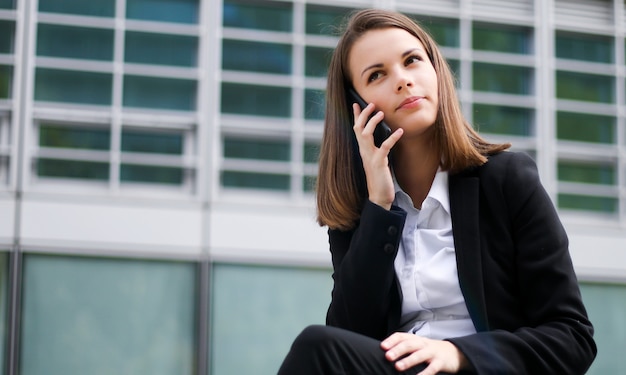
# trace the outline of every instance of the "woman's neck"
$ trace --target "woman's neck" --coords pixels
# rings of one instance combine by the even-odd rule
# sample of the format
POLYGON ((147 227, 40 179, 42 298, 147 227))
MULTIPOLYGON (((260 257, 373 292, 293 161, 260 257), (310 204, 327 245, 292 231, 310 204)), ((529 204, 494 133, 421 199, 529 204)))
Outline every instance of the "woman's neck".
POLYGON ((441 155, 439 150, 434 141, 431 137, 422 137, 411 139, 410 142, 399 142, 394 146, 392 157, 394 173, 397 181, 400 186, 411 198, 415 207, 420 209, 422 204, 429 192, 440 164, 441 160, 441 155))

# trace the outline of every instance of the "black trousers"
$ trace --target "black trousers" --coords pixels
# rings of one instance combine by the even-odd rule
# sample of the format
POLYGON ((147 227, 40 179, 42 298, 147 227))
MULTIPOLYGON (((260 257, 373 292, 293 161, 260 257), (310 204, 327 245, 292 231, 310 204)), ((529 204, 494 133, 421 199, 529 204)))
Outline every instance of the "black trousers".
POLYGON ((335 327, 319 325, 313 325, 304 329, 295 340, 277 375, 390 375, 409 374, 414 375, 423 370, 427 365, 419 365, 403 372, 396 370, 393 363, 384 358, 384 351, 380 346, 380 341, 357 333, 335 327))

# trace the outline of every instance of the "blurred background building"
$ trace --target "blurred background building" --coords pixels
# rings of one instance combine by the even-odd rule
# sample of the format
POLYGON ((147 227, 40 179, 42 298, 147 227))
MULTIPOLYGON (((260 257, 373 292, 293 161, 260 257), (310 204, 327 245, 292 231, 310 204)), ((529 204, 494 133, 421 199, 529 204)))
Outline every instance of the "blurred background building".
POLYGON ((18 0, 0 0, 0 367, 4 375, 144 374, 148 375, 275 373, 293 338, 308 323, 323 323, 332 285, 326 230, 316 225, 312 187, 316 174, 317 149, 321 137, 326 66, 336 41, 336 25, 352 9, 374 6, 402 11, 420 21, 436 37, 455 72, 465 114, 489 140, 507 141, 536 158, 543 182, 559 210, 571 238, 571 251, 601 351, 590 374, 626 373, 623 351, 626 339, 626 12, 623 0, 18 0))

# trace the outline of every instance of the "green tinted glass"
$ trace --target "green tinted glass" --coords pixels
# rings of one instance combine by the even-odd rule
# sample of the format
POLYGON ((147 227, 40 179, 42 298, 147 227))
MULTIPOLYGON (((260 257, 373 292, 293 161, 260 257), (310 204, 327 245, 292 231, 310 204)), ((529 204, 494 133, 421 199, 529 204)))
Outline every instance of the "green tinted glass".
POLYGON ((150 132, 139 130, 124 129, 122 132, 121 149, 126 152, 168 154, 179 155, 183 153, 183 134, 176 132, 150 132))
POLYGON ((325 91, 321 90, 305 89, 305 118, 312 120, 320 120, 324 118, 325 112, 325 91))
POLYGON ((113 59, 114 30, 109 29, 105 29, 45 24, 39 24, 37 32, 37 56, 45 56, 80 59, 103 60, 109 61, 113 59))
POLYGON ((324 35, 330 35, 334 36, 338 35, 338 27, 353 9, 347 8, 324 6, 312 4, 306 4, 305 25, 305 30, 307 34, 324 35))
POLYGON ((531 132, 533 111, 527 108, 500 106, 481 104, 474 104, 473 109, 473 122, 477 129, 482 133, 486 133, 503 134, 521 136, 529 136, 531 132))
POLYGON ((605 213, 617 213, 619 203, 617 198, 607 197, 590 196, 573 194, 566 194, 562 193, 558 195, 558 207, 564 209, 568 209, 590 211, 605 213))
POLYGON ((175 167, 157 166, 122 164, 120 168, 120 181, 125 182, 152 183, 180 185, 182 184, 184 175, 183 172, 183 168, 175 167))
POLYGON ((626 286, 623 282, 619 284, 602 284, 585 282, 580 285, 583 300, 590 319, 594 326, 594 339, 598 348, 597 356, 586 375, 620 374, 626 373, 626 365, 623 359, 623 348, 626 348, 626 324, 624 324, 624 313, 626 309, 626 286))
POLYGON ((73 160, 45 159, 38 159, 37 166, 37 175, 44 177, 75 178, 77 179, 96 180, 103 181, 108 180, 109 174, 109 164, 104 162, 97 162, 73 160))
POLYGON ((305 49, 305 72, 306 76, 313 77, 326 77, 333 49, 331 48, 319 47, 315 47, 307 46, 305 49))
POLYGON ((110 146, 110 129, 104 129, 81 127, 75 127, 61 126, 50 124, 41 124, 39 131, 39 145, 43 147, 68 148, 73 149, 109 150, 110 146))
POLYGON ((557 32, 555 39, 555 49, 557 58, 577 60, 605 63, 611 63, 614 61, 613 42, 613 38, 606 36, 573 33, 557 32))
POLYGON ((306 192, 314 192, 315 190, 317 178, 316 176, 304 176, 303 179, 303 190, 306 192))
POLYGON ((199 5, 199 0, 126 0, 126 18, 131 19, 170 22, 192 24, 198 23, 199 5))
POLYGON ((16 0, 0 0, 0 9, 15 9, 15 4, 16 0))
POLYGON ((319 142, 305 142, 304 147, 303 154, 304 162, 307 163, 317 163, 318 161, 319 156, 320 146, 319 142))
POLYGON ((294 339, 303 328, 311 324, 323 324, 332 285, 331 271, 327 269, 301 268, 216 264, 212 270, 212 304, 210 315, 212 319, 211 358, 211 374, 276 374, 279 367, 294 339), (272 344, 268 346, 268 337, 272 344), (245 300, 245 308, 241 303, 245 300))
POLYGON ((46 68, 37 68, 35 78, 35 100, 43 101, 62 102, 82 104, 111 105, 112 89, 112 74, 52 69, 46 68))
POLYGON ((116 374, 191 375, 196 367, 196 326, 195 321, 196 265, 192 263, 25 254, 24 256, 20 350, 20 375, 65 374, 69 375, 90 374, 98 375, 116 374))
POLYGON ((221 182, 223 187, 240 188, 265 189, 287 191, 290 189, 290 176, 284 174, 262 173, 249 172, 229 171, 222 171, 221 182))
POLYGON ((226 138, 223 144, 224 157, 229 158, 252 159, 286 161, 291 159, 290 141, 272 140, 254 140, 248 139, 226 138))
POLYGON ((531 68, 506 65, 502 65, 486 63, 473 63, 473 89, 479 91, 497 92, 501 93, 525 95, 531 94, 532 80, 533 76, 531 68))
POLYGON ((615 103, 614 82, 614 77, 610 76, 563 71, 557 71, 556 76, 556 90, 557 98, 564 99, 606 103, 615 103))
POLYGON ((39 11, 44 12, 60 13, 106 17, 113 17, 115 14, 115 8, 116 0, 91 0, 87 1, 83 0, 38 0, 39 11))
POLYGON ((225 113, 281 117, 291 117, 291 88, 287 87, 281 87, 265 86, 241 84, 222 82, 221 111, 225 113))
POLYGON ((460 62, 459 60, 453 59, 447 59, 447 62, 451 71, 453 75, 454 83, 457 88, 460 86, 461 77, 460 62))
POLYGON ((231 40, 224 39, 222 44, 223 48, 222 55, 222 68, 225 70, 232 70, 282 74, 291 74, 292 70, 292 45, 274 43, 256 42, 251 41, 231 40))
POLYGON ((123 105, 126 107, 138 107, 158 109, 179 110, 191 111, 196 109, 196 92, 197 82, 192 80, 141 76, 125 75, 124 81, 123 105))
POLYGON ((0 54, 9 54, 13 53, 14 47, 14 42, 15 22, 6 20, 0 20, 0 54))
POLYGON ((131 63, 150 64, 180 66, 197 66, 198 42, 198 37, 177 35, 127 31, 125 42, 125 53, 124 57, 125 61, 131 63))
POLYGON ((448 47, 458 47, 460 43, 459 38, 459 20, 436 18, 417 16, 411 16, 421 24, 429 33, 437 43, 438 45, 448 47))
POLYGON ((558 139, 575 141, 601 143, 608 144, 612 144, 616 143, 616 139, 615 118, 611 116, 596 115, 590 114, 566 112, 559 111, 557 114, 557 135, 558 139))
POLYGON ((570 161, 558 161, 558 180, 563 181, 594 184, 611 185, 616 185, 616 169, 614 165, 585 163, 570 161))
POLYGON ((224 0, 223 9, 223 23, 224 27, 231 27, 251 29, 291 32, 293 28, 292 23, 293 4, 291 2, 273 1, 237 0, 224 0))
POLYGON ((0 65, 0 99, 6 99, 11 97, 12 86, 13 68, 12 66, 0 65))
MULTIPOLYGON (((8 330, 7 324, 8 320, 9 290, 9 254, 5 251, 0 253, 0 353, 5 353, 5 343, 7 342, 8 334, 7 336, 8 330)), ((5 356, 0 354, 0 368, 5 369, 5 356)))
POLYGON ((531 31, 527 28, 501 25, 474 23, 472 33, 472 48, 478 50, 492 51, 509 53, 526 54, 530 53, 530 47, 531 31))

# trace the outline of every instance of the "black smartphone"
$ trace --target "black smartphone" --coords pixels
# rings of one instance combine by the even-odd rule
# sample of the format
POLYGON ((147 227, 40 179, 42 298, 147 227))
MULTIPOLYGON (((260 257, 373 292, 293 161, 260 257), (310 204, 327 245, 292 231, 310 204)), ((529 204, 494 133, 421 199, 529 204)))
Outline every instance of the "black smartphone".
MULTIPOLYGON (((382 120, 376 127, 373 134, 376 147, 380 147, 383 142, 391 135, 391 130, 387 124, 382 120)), ((368 105, 354 89, 351 86, 348 90, 348 101, 350 113, 352 113, 352 103, 357 102, 362 110, 368 105)))

